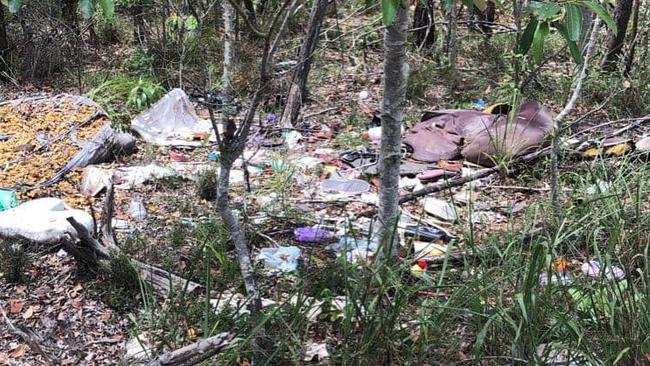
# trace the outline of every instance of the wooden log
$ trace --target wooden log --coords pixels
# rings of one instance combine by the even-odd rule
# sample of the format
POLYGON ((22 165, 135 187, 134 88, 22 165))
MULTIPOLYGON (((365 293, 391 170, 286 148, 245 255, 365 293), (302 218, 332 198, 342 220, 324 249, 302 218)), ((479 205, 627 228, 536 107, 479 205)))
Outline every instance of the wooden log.
POLYGON ((146 364, 146 366, 190 365, 193 365, 203 361, 221 352, 233 343, 233 334, 224 332, 209 338, 200 340, 194 343, 179 349, 163 354, 146 364))

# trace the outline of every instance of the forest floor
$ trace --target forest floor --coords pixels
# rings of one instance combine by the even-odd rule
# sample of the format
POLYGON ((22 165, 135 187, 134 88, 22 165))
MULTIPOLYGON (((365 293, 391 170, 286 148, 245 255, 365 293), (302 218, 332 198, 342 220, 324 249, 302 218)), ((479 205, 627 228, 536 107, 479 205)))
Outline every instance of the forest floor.
MULTIPOLYGON (((369 359, 371 344, 408 349, 394 358, 397 364, 422 358, 433 364, 472 362, 473 357, 556 360, 569 353, 593 363, 614 358, 605 350, 629 348, 626 356, 638 362, 648 351, 644 342, 631 342, 644 328, 616 331, 594 323, 618 316, 627 325, 635 323, 631 318, 643 312, 644 280, 634 272, 646 267, 640 256, 649 242, 642 230, 647 221, 647 168, 644 155, 631 146, 650 132, 639 118, 636 126, 619 135, 623 154, 586 154, 582 151, 564 150, 561 183, 566 218, 560 231, 552 230, 552 211, 549 205, 549 164, 546 158, 524 166, 512 166, 486 178, 429 195, 451 203, 459 218, 450 222, 426 214, 422 198, 402 204, 403 216, 412 222, 445 229, 454 239, 439 242, 441 262, 423 274, 411 275, 418 258, 406 240, 400 254, 404 264, 391 285, 404 291, 404 303, 395 294, 394 330, 378 330, 370 340, 363 337, 377 311, 370 305, 375 289, 367 287, 371 260, 363 250, 348 256, 330 248, 338 239, 307 243, 296 240, 293 229, 315 225, 335 232, 337 238, 352 234, 364 236, 376 211, 377 180, 340 163, 341 151, 377 148, 362 135, 381 108, 382 88, 381 50, 371 49, 358 54, 327 48, 316 58, 310 81, 310 98, 303 112, 302 141, 294 146, 267 148, 251 145, 244 156, 249 160, 250 182, 238 167, 232 185, 231 202, 243 219, 255 258, 263 247, 295 246, 300 249, 298 269, 287 273, 275 272, 258 263, 256 270, 269 315, 267 327, 276 346, 273 364, 329 363, 336 364, 369 359), (359 178, 371 184, 366 195, 329 195, 320 189, 321 182, 336 171, 349 178, 359 178), (622 268, 630 279, 621 291, 621 282, 591 280, 583 271, 583 264, 595 258, 606 266, 622 268), (539 275, 546 274, 554 282, 571 280, 574 287, 589 292, 590 297, 545 286, 539 275), (586 297, 592 298, 591 313, 580 305, 586 297), (607 298, 596 306, 593 299, 594 292, 607 298), (521 329, 523 318, 532 329, 521 329), (385 344, 376 340, 382 335, 388 339, 385 344)), ((0 298, 7 321, 0 325, 0 365, 46 364, 46 356, 65 364, 134 364, 139 350, 169 350, 226 330, 244 339, 242 348, 234 348, 224 363, 246 364, 248 327, 242 308, 245 300, 236 255, 212 201, 199 197, 214 183, 209 177, 218 166, 208 158, 215 145, 192 148, 158 147, 138 140, 138 153, 104 166, 111 169, 150 165, 172 167, 171 154, 212 173, 152 179, 130 188, 116 190, 115 211, 117 241, 126 255, 161 267, 204 286, 199 293, 177 292, 164 299, 140 284, 123 284, 117 276, 90 276, 60 248, 39 248, 25 268, 26 280, 18 285, 0 281, 0 298), (143 202, 147 216, 137 220, 128 210, 132 202, 143 202), (34 335, 41 352, 23 336, 24 332, 34 335)), ((411 128, 426 111, 454 107, 466 108, 479 99, 502 103, 500 80, 484 82, 494 66, 487 59, 483 65, 468 64, 484 43, 479 35, 462 59, 456 88, 452 87, 443 68, 420 68, 421 56, 411 55, 416 84, 428 84, 409 102, 406 125, 411 128)), ((573 117, 588 116, 570 128, 573 139, 595 142, 630 125, 631 116, 609 113, 606 107, 587 115, 598 104, 585 102, 577 107, 573 117)), ((568 63, 549 64, 536 82, 549 83, 527 97, 548 96, 541 102, 557 114, 564 102, 560 95, 551 96, 557 74, 568 80, 572 66, 568 63)), ((101 198, 85 203, 75 201, 77 208, 101 212, 101 198)), ((267 105, 259 118, 278 111, 267 105)), ((197 105, 199 117, 208 118, 206 111, 197 105)), ((66 88, 55 88, 44 93, 57 94, 66 88)), ((20 96, 41 94, 29 89, 20 96)), ((465 173, 479 169, 468 164, 465 173)), ((358 18, 343 26, 353 28, 358 18)), ((7 93, 5 99, 18 95, 7 93)))

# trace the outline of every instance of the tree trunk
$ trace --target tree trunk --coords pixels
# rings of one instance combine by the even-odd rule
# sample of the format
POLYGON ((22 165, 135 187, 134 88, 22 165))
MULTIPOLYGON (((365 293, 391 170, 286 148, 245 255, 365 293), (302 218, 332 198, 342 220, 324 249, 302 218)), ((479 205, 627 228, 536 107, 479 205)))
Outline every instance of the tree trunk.
POLYGON ((78 23, 77 18, 77 0, 63 0, 62 5, 62 17, 67 27, 69 32, 71 32, 75 35, 77 35, 79 31, 78 23))
POLYGON ((471 11, 471 17, 473 21, 470 24, 470 30, 475 31, 479 31, 484 34, 489 38, 492 32, 492 23, 495 21, 496 11, 495 3, 492 1, 487 1, 485 10, 481 11, 477 6, 474 6, 471 11))
POLYGON ((453 76, 453 85, 455 88, 456 84, 455 76, 457 65, 457 51, 458 47, 457 42, 457 9, 456 2, 453 0, 449 14, 449 26, 448 49, 449 65, 451 72, 453 76))
POLYGON ((629 40, 629 48, 628 52, 626 56, 624 74, 627 78, 631 71, 633 65, 635 52, 638 41, 638 23, 639 15, 641 0, 635 0, 633 14, 632 27, 629 40))
POLYGON ((399 6, 396 17, 392 25, 386 28, 384 39, 385 48, 384 55, 384 94, 381 119, 382 123, 380 158, 379 222, 377 234, 377 238, 384 249, 383 253, 386 257, 398 255, 398 247, 395 243, 397 222, 399 215, 399 172, 400 162, 401 128, 404 118, 404 113, 407 81, 409 69, 406 58, 408 23, 408 10, 399 6))
POLYGON ((633 0, 618 0, 616 4, 615 13, 615 19, 618 31, 615 35, 610 30, 607 42, 607 52, 602 66, 604 71, 610 72, 616 70, 617 63, 623 47, 628 24, 632 10, 633 0))
POLYGON ((414 19, 413 23, 414 33, 414 46, 420 49, 425 47, 428 48, 432 47, 435 43, 436 38, 435 29, 434 6, 434 0, 419 0, 417 3, 414 13, 414 19))
POLYGON ((133 34, 134 40, 137 44, 141 45, 145 43, 147 38, 147 31, 144 22, 143 10, 143 6, 139 4, 136 4, 131 7, 131 11, 133 19, 133 34))
POLYGON ((235 25, 236 15, 235 10, 231 4, 227 1, 223 1, 224 40, 224 55, 223 62, 222 85, 222 96, 223 100, 222 115, 222 122, 224 127, 228 126, 229 119, 232 113, 232 93, 231 76, 232 64, 234 56, 233 44, 235 40, 235 25))
POLYGON ((312 56, 316 47, 319 34, 329 0, 314 0, 312 7, 307 33, 304 41, 301 47, 298 64, 295 70, 281 121, 281 127, 289 128, 296 123, 302 104, 305 94, 307 81, 311 66, 312 60, 312 56))
POLYGON ((9 62, 8 57, 9 42, 7 37, 6 24, 4 12, 4 6, 0 3, 0 80, 4 79, 4 73, 8 71, 8 66, 9 62))

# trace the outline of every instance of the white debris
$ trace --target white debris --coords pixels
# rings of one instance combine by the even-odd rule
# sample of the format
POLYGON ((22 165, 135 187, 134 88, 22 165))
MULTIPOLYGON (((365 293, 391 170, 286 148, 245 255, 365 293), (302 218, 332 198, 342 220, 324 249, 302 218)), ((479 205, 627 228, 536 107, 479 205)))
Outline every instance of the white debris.
POLYGON ((318 343, 313 341, 309 341, 304 344, 304 354, 303 361, 310 362, 321 362, 329 359, 329 352, 328 354, 326 343, 318 343))
POLYGON ((125 359, 131 363, 142 363, 148 361, 153 353, 152 347, 149 344, 147 337, 143 335, 139 335, 139 336, 131 338, 125 345, 126 352, 125 359))
POLYGON ((188 97, 183 90, 177 88, 172 90, 151 107, 147 110, 137 116, 132 121, 131 126, 146 142, 162 146, 177 146, 181 145, 190 146, 200 146, 203 142, 194 140, 194 133, 212 134, 212 126, 210 121, 199 119, 188 97))
POLYGON ((85 195, 91 196, 95 196, 107 187, 110 183, 112 173, 112 169, 106 169, 95 166, 87 166, 84 170, 80 188, 80 192, 85 195))
POLYGON ((77 232, 66 219, 72 217, 90 232, 93 232, 94 224, 92 216, 85 212, 67 207, 63 201, 57 198, 43 198, 25 202, 18 206, 2 212, 0 212, 0 236, 7 237, 21 237, 39 243, 44 243, 59 242, 69 235, 73 238, 77 238, 77 232))
POLYGON ((457 216, 455 208, 451 205, 445 201, 431 197, 424 198, 424 208, 426 212, 443 220, 452 222, 457 220, 457 216))

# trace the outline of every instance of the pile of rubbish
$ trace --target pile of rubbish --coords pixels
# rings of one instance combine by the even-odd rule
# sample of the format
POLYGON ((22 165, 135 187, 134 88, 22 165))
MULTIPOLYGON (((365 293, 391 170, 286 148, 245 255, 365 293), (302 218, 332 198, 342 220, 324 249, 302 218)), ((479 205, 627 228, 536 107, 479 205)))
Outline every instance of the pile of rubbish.
POLYGON ((60 195, 73 205, 77 205, 85 200, 77 189, 82 176, 75 168, 111 160, 116 154, 133 152, 136 142, 131 135, 114 132, 103 110, 90 99, 80 96, 63 94, 48 98, 29 98, 0 102, 0 130, 2 134, 0 141, 0 188, 15 190, 20 200, 50 195, 60 195))

